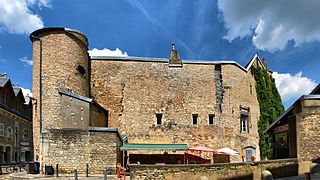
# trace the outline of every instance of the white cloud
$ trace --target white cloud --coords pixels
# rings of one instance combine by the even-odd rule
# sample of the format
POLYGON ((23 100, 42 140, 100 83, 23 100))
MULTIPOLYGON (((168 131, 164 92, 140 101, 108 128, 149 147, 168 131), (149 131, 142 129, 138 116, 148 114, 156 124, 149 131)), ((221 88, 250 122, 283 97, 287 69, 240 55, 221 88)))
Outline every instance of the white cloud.
POLYGON ((27 103, 29 103, 30 97, 33 97, 33 95, 30 89, 27 89, 20 87, 21 89, 26 102, 27 103))
POLYGON ((27 58, 26 56, 19 59, 21 62, 28 64, 26 65, 31 65, 32 67, 33 61, 28 59, 27 58))
POLYGON ((293 76, 290 73, 280 74, 274 71, 272 75, 275 80, 275 82, 280 94, 283 101, 287 101, 293 98, 297 98, 303 95, 308 94, 314 89, 317 84, 312 80, 306 77, 302 77, 302 72, 300 72, 293 76))
POLYGON ((319 41, 320 39, 320 22, 317 17, 320 17, 320 1, 316 0, 308 0, 308 2, 300 0, 281 0, 283 1, 273 0, 260 1, 254 0, 218 0, 218 7, 225 23, 225 27, 228 31, 224 38, 231 41, 237 38, 243 38, 247 36, 252 36, 252 42, 258 49, 265 50, 272 52, 278 50, 282 50, 286 45, 288 41, 293 40, 296 46, 297 46, 304 42, 319 41))
POLYGON ((51 7, 50 2, 50 0, 0 0, 0 32, 7 32, 13 34, 26 34, 31 32, 44 26, 44 24, 40 16, 38 15, 33 13, 30 8, 37 5, 40 9, 42 6, 47 7, 51 7))
POLYGON ((116 50, 110 50, 106 48, 105 48, 101 50, 95 48, 93 49, 88 51, 89 55, 92 56, 122 56, 124 57, 128 56, 127 52, 123 52, 119 49, 117 47, 116 50))

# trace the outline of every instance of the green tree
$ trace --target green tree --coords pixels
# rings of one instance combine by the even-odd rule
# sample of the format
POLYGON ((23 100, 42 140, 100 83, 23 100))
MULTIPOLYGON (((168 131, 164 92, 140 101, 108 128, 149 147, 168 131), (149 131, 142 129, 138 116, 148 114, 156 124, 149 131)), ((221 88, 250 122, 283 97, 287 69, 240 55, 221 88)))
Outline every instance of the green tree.
POLYGON ((281 115, 284 111, 284 107, 282 103, 281 98, 275 84, 275 80, 272 76, 268 74, 267 70, 263 69, 259 66, 255 67, 252 66, 251 70, 254 76, 256 83, 256 89, 257 97, 260 107, 260 117, 258 121, 258 130, 260 138, 259 141, 261 160, 267 157, 270 158, 271 156, 271 147, 270 138, 268 134, 263 134, 263 131, 281 115))

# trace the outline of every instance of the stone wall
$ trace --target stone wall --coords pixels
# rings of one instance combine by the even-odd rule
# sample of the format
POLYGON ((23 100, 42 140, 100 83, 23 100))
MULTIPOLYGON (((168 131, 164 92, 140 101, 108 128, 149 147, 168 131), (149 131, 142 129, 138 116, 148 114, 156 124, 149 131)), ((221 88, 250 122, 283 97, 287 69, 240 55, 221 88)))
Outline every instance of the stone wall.
POLYGON ((285 160, 263 161, 252 163, 242 163, 222 164, 200 165, 168 165, 164 166, 148 165, 135 165, 130 167, 131 179, 138 180, 152 179, 155 180, 167 180, 186 179, 190 180, 207 179, 216 180, 220 179, 255 180, 261 179, 261 175, 264 170, 267 170, 271 172, 274 178, 289 176, 298 175, 299 165, 297 159, 289 159, 285 160))
POLYGON ((3 163, 16 163, 21 161, 19 160, 25 161, 25 159, 20 159, 21 152, 23 152, 28 151, 30 156, 28 160, 31 160, 33 156, 32 126, 32 122, 23 118, 20 116, 6 110, 0 107, 0 122, 4 127, 4 135, 0 134, 0 164, 3 163), (9 158, 5 160, 5 153, 8 149, 6 148, 9 148, 9 158), (10 136, 8 133, 8 128, 10 128, 12 133, 10 136), (23 136, 26 135, 28 136, 23 136))
POLYGON ((320 158, 320 140, 319 142, 320 136, 320 128, 319 124, 320 120, 320 103, 319 99, 314 99, 316 100, 305 100, 301 101, 302 105, 302 112, 296 115, 297 119, 297 151, 298 159, 300 159, 304 161, 311 161, 320 158))
POLYGON ((89 166, 89 174, 102 174, 105 168, 110 172, 115 172, 116 168, 116 163, 122 161, 122 155, 118 149, 122 146, 122 142, 117 132, 90 131, 71 129, 67 130, 51 130, 46 136, 46 143, 44 144, 46 153, 45 158, 43 163, 47 165, 52 165, 54 168, 56 164, 59 164, 59 171, 62 173, 73 173, 73 169, 77 169, 79 173, 85 173, 87 163, 89 166))
POLYGON ((73 93, 88 97, 90 96, 89 83, 90 85, 90 74, 89 70, 90 65, 88 60, 87 45, 86 37, 76 32, 66 30, 63 28, 49 28, 47 29, 41 29, 31 34, 40 38, 41 38, 42 46, 40 46, 40 41, 36 38, 31 38, 33 42, 33 95, 36 100, 37 98, 37 103, 34 107, 33 121, 35 149, 36 158, 37 161, 41 160, 39 156, 40 152, 40 128, 44 131, 48 129, 58 129, 62 127, 61 102, 60 96, 56 88, 60 88, 64 90, 71 89, 73 93), (42 102, 40 99, 40 68, 42 69, 42 102), (85 69, 85 73, 82 75, 77 68, 81 66, 85 69), (40 119, 40 103, 42 103, 42 119, 40 119), (40 56, 42 52, 42 67, 40 67, 40 56), (41 123, 43 127, 39 127, 41 123))
MULTIPOLYGON (((91 60, 91 94, 97 102, 105 108, 109 110, 109 126, 119 128, 122 133, 128 135, 128 143, 185 143, 191 146, 207 146, 214 149, 226 147, 242 152, 244 147, 249 146, 256 148, 256 158, 259 158, 259 152, 257 126, 257 121, 259 117, 259 105, 256 97, 254 79, 250 71, 248 73, 234 64, 221 64, 221 76, 222 97, 221 112, 217 111, 216 106, 216 91, 215 64, 192 64, 184 63, 182 68, 177 68, 169 67, 168 62, 117 60, 96 60, 91 60), (243 110, 247 111, 249 115, 249 133, 240 133, 240 114, 243 110), (192 119, 193 114, 198 114, 198 124, 193 126, 192 119), (157 126, 157 121, 156 114, 162 114, 162 124, 157 126), (214 124, 210 126, 208 120, 210 114, 214 115, 214 124)), ((231 161, 242 161, 240 156, 234 157, 231 161)))

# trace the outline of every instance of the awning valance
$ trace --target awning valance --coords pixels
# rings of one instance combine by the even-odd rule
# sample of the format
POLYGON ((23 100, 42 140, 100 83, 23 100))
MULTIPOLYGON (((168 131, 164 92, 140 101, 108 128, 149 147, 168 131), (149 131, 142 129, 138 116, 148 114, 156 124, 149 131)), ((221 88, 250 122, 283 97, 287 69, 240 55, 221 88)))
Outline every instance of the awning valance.
POLYGON ((124 144, 120 149, 120 150, 125 151, 183 151, 188 149, 188 145, 186 144, 124 144))
POLYGON ((203 151, 208 152, 217 153, 217 151, 207 147, 201 146, 196 146, 198 147, 193 147, 188 149, 188 150, 193 151, 203 151))

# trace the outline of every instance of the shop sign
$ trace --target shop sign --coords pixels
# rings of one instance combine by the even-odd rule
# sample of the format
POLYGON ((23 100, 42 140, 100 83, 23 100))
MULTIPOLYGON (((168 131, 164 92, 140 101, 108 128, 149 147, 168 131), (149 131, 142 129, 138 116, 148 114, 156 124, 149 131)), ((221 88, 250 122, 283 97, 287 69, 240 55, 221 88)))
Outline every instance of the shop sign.
POLYGON ((279 133, 286 132, 289 130, 289 125, 287 124, 280 126, 274 128, 274 132, 275 134, 279 133))
POLYGON ((21 142, 20 145, 23 146, 29 146, 29 142, 21 142))

